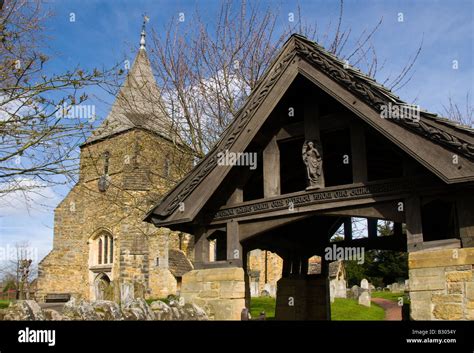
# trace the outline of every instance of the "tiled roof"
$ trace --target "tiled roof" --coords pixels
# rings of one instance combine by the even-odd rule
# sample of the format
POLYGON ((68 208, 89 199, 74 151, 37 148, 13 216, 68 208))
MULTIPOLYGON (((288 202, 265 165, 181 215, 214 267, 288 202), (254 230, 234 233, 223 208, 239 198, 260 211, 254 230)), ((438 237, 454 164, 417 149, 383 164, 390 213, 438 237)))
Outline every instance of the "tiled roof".
POLYGON ((184 252, 180 250, 174 249, 170 249, 168 253, 169 259, 168 257, 169 268, 170 272, 176 277, 182 277, 186 273, 194 269, 191 263, 184 252))

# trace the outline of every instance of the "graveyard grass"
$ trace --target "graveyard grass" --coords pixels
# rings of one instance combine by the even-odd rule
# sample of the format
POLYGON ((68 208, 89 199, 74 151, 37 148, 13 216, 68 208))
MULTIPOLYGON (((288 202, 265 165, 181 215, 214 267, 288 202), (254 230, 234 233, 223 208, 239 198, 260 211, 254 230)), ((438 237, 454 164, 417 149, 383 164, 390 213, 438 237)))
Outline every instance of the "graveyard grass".
POLYGON ((275 306, 276 302, 275 298, 269 297, 251 297, 250 313, 252 318, 257 318, 263 310, 264 311, 267 319, 273 319, 275 316, 275 306))
POLYGON ((381 307, 377 305, 372 302, 370 308, 358 304, 357 300, 351 299, 335 298, 335 302, 331 304, 331 320, 336 321, 355 321, 359 320, 364 321, 371 321, 384 320, 385 316, 385 311, 381 307))
MULTIPOLYGON (((384 320, 385 316, 384 310, 379 306, 371 302, 371 307, 369 308, 358 304, 357 300, 349 299, 335 298, 335 302, 331 304, 331 319, 334 321, 353 321, 360 320, 364 321, 377 320, 384 320)), ((253 297, 251 300, 251 306, 250 310, 252 318, 257 318, 262 311, 265 311, 267 319, 273 319, 275 315, 275 298, 267 297, 253 297)))
POLYGON ((398 302, 399 298, 402 297, 404 298, 404 303, 406 303, 409 301, 408 300, 404 293, 396 293, 379 291, 375 291, 371 293, 371 297, 374 298, 381 298, 389 300, 396 302, 398 302))
POLYGON ((3 309, 8 307, 10 303, 10 300, 0 300, 0 309, 3 309))

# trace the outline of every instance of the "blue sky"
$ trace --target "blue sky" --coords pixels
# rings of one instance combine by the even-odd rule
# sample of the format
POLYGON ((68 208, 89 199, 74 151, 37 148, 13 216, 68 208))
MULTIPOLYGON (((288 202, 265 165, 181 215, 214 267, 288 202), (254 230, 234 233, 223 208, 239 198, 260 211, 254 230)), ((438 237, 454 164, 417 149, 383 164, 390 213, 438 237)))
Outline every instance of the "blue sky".
MULTIPOLYGON (((415 65, 412 81, 397 93, 402 99, 412 103, 415 98, 422 108, 439 113, 450 95, 456 102, 463 102, 467 92, 473 93, 474 72, 473 65, 474 2, 469 0, 430 1, 426 0, 400 1, 352 1, 345 1, 343 29, 351 28, 355 38, 365 29, 370 29, 383 17, 383 23, 372 40, 380 59, 385 61, 385 68, 375 77, 380 81, 400 71, 423 39, 422 51, 415 65), (458 70, 452 69, 453 60, 458 60, 458 70), (399 14, 403 13, 403 22, 398 22, 399 14)), ((137 49, 143 13, 150 17, 149 25, 159 32, 171 18, 181 12, 188 16, 192 16, 196 7, 200 8, 206 19, 212 25, 218 6, 218 1, 160 0, 117 1, 107 0, 54 0, 47 3, 55 15, 46 22, 47 46, 45 50, 52 58, 45 70, 50 73, 59 72, 79 66, 87 68, 98 67, 110 67, 126 59, 132 61, 137 49), (72 12, 76 22, 70 22, 72 12)), ((53 231, 53 209, 67 190, 48 190, 48 197, 40 201, 47 206, 25 211, 25 207, 20 202, 14 207, 0 205, 0 248, 12 247, 15 242, 28 240, 40 259, 47 254, 52 247, 53 231)), ((339 3, 333 0, 299 1, 305 21, 311 23, 318 22, 318 28, 325 29, 330 22, 334 23, 338 18, 339 3)), ((288 13, 297 11, 297 1, 261 1, 261 6, 270 6, 278 10, 278 26, 283 29, 288 23, 288 13)), ((105 117, 110 106, 104 102, 111 102, 113 98, 98 89, 90 89, 89 93, 95 96, 90 103, 96 105, 96 113, 100 119, 105 117)))

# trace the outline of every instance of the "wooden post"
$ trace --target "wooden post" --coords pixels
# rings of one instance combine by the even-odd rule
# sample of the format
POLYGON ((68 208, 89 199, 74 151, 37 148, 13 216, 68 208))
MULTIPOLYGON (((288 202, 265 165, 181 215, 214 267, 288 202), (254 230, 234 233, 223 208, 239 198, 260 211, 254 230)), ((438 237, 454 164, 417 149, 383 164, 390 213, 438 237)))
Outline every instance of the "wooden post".
POLYGON ((287 278, 290 276, 291 270, 291 257, 287 255, 283 257, 282 276, 282 278, 287 278))
POLYGON ((227 230, 226 234, 227 238, 227 261, 232 264, 238 267, 242 267, 242 247, 240 243, 239 236, 239 225, 237 221, 231 220, 227 224, 227 230))
POLYGON ((365 139, 365 135, 363 125, 358 122, 353 121, 350 125, 351 145, 351 155, 353 183, 367 182, 367 160, 365 139))
POLYGON ((264 189, 264 197, 278 196, 281 192, 280 185, 280 153, 277 141, 275 135, 266 147, 263 152, 263 167, 264 189))
POLYGON ((413 196, 405 200, 406 227, 407 231, 407 249, 409 253, 414 251, 421 250, 423 245, 422 223, 421 216, 421 207, 420 200, 418 196, 413 196))
POLYGON ((304 256, 302 256, 300 257, 301 261, 301 270, 300 274, 305 276, 306 275, 308 274, 308 258, 304 256))
POLYGON ((325 278, 327 278, 329 275, 329 262, 325 259, 322 256, 321 258, 321 276, 325 278))
POLYGON ((195 235, 197 239, 195 243, 194 249, 195 257, 195 263, 197 264, 201 264, 206 263, 210 261, 209 254, 209 241, 207 238, 207 234, 204 230, 204 229, 199 230, 200 236, 197 232, 195 235))
POLYGON ((344 221, 344 239, 345 241, 349 241, 352 240, 352 218, 350 217, 344 221))
POLYGON ((369 239, 373 239, 377 238, 377 219, 370 218, 367 220, 368 224, 368 237, 369 239))
POLYGON ((397 221, 395 224, 394 222, 393 235, 396 236, 402 236, 403 231, 402 224, 403 223, 398 223, 397 221))
MULTIPOLYGON (((323 153, 321 140, 320 135, 320 127, 319 120, 320 116, 319 107, 315 99, 309 101, 305 101, 304 106, 304 132, 306 141, 314 141, 316 147, 319 151, 323 159, 323 153)), ((320 178, 320 184, 323 188, 325 184, 324 177, 324 173, 322 171, 320 178)), ((324 171, 324 162, 322 169, 324 171)), ((314 94, 310 95, 314 97, 314 94)))
POLYGON ((473 222, 474 208, 474 202, 472 199, 472 195, 467 196, 460 196, 456 202, 457 206, 458 216, 459 231, 463 249, 464 248, 469 247, 474 247, 474 226, 473 222))
POLYGON ((242 250, 242 256, 243 262, 242 260, 242 265, 244 272, 245 295, 245 306, 246 308, 250 308, 251 293, 250 284, 250 278, 248 272, 248 249, 243 247, 242 250))
POLYGON ((243 191, 242 187, 236 187, 236 188, 227 201, 226 205, 231 205, 243 202, 243 191))
POLYGON ((319 105, 315 102, 305 102, 304 109, 304 132, 306 140, 313 140, 320 141, 319 115, 319 105))

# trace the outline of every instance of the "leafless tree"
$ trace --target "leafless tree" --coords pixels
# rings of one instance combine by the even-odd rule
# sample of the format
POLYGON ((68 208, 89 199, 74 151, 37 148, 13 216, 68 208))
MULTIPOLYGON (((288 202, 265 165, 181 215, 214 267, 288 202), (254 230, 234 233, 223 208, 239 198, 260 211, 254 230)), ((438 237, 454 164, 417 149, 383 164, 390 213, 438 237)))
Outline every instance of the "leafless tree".
POLYGON ((0 269, 0 274, 2 278, 7 280, 9 279, 13 280, 17 291, 17 299, 28 299, 29 295, 29 285, 31 281, 36 275, 37 272, 35 260, 35 254, 33 249, 28 241, 15 243, 13 251, 7 251, 7 258, 3 260, 3 264, 0 269))
MULTIPOLYGON (((163 97, 161 110, 173 123, 172 128, 178 137, 177 143, 188 146, 200 159, 206 154, 233 118, 247 97, 257 84, 283 43, 291 33, 298 32, 323 45, 331 52, 352 65, 360 68, 371 76, 375 76, 383 65, 375 50, 371 40, 382 23, 382 19, 374 23, 373 27, 360 33, 352 47, 348 44, 353 35, 352 31, 344 25, 344 2, 339 2, 339 13, 334 26, 330 24, 326 30, 320 30, 317 23, 313 24, 305 22, 301 17, 302 10, 300 6, 296 6, 296 12, 283 30, 278 29, 279 9, 273 5, 266 6, 253 2, 227 0, 222 2, 218 15, 214 22, 209 22, 209 17, 202 16, 205 9, 198 9, 191 17, 183 13, 169 21, 165 28, 153 32, 150 55, 163 97)), ((409 81, 413 66, 421 49, 421 43, 415 54, 411 56, 406 64, 394 78, 388 77, 384 83, 393 89, 401 88, 409 81)))
POLYGON ((43 8, 41 0, 12 0, 5 2, 0 10, 0 198, 11 193, 34 191, 72 178, 77 170, 77 146, 92 127, 91 120, 95 117, 84 111, 84 103, 88 97, 83 92, 84 87, 102 82, 105 75, 97 69, 87 72, 78 68, 59 74, 45 74, 45 65, 50 59, 41 52, 43 40, 42 36, 44 20, 50 15, 43 8), (58 174, 65 177, 61 179, 57 178, 58 174))
POLYGON ((468 92, 465 97, 465 102, 462 104, 455 102, 453 98, 451 97, 448 98, 448 104, 443 106, 444 111, 444 115, 448 118, 461 124, 474 128, 474 108, 472 104, 471 97, 468 92))

